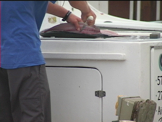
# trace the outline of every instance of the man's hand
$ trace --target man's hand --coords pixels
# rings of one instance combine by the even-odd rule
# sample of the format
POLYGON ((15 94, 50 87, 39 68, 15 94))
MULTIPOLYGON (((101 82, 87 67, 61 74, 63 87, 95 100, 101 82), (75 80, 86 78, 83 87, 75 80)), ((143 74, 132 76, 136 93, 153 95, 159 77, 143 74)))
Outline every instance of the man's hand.
POLYGON ((82 22, 83 22, 81 18, 78 17, 71 13, 68 18, 67 21, 69 23, 70 23, 74 24, 77 30, 80 31, 80 27, 79 23, 82 22))
POLYGON ((96 16, 94 12, 92 11, 91 11, 87 13, 82 13, 81 17, 83 21, 83 22, 87 22, 87 23, 89 26, 93 26, 95 24, 96 16), (89 17, 92 16, 94 18, 92 19, 88 19, 88 17, 89 17))
POLYGON ((93 26, 95 23, 96 17, 95 13, 91 10, 87 2, 88 1, 69 1, 70 5, 75 8, 80 10, 81 12, 81 17, 83 21, 83 22, 87 22, 88 25, 93 26), (86 19, 90 16, 93 16, 93 20, 88 20, 86 19))

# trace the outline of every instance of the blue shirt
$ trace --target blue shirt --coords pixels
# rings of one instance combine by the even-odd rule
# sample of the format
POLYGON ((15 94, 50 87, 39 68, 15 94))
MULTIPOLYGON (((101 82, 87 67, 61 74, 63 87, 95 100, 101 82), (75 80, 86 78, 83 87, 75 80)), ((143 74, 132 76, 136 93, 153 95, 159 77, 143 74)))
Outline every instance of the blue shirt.
POLYGON ((0 35, 0 67, 4 68, 5 69, 11 69, 25 67, 37 65, 45 64, 45 61, 41 52, 41 43, 39 35, 39 30, 40 28, 47 9, 48 1, 0 1, 0 28, 1 26, 0 35))

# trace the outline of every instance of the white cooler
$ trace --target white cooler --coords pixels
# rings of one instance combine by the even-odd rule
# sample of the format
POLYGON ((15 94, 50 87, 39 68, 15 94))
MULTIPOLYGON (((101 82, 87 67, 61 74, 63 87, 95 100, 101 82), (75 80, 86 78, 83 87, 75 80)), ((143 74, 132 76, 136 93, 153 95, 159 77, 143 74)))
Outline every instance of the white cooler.
POLYGON ((44 57, 46 61, 46 66, 47 72, 51 93, 51 100, 52 122, 111 122, 118 118, 115 114, 115 104, 117 100, 117 95, 134 96, 139 96, 144 99, 151 99, 157 102, 157 107, 155 115, 154 122, 162 122, 162 38, 152 39, 148 37, 136 36, 131 37, 119 37, 103 39, 99 38, 95 39, 83 39, 81 38, 77 39, 71 38, 67 39, 59 38, 42 38, 42 44, 41 46, 44 57))

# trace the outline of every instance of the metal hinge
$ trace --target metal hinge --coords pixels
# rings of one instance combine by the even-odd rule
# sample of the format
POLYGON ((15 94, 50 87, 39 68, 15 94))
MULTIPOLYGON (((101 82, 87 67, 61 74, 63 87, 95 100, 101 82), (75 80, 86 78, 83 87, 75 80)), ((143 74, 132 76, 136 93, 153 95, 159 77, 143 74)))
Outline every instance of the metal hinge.
POLYGON ((99 91, 95 91, 95 96, 101 98, 106 96, 106 92, 101 90, 97 90, 99 91))

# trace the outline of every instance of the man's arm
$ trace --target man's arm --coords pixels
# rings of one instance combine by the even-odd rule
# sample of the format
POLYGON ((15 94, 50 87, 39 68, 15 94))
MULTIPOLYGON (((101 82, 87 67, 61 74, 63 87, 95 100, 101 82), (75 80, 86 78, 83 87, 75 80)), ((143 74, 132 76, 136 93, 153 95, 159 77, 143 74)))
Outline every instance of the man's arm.
POLYGON ((57 4, 53 4, 52 2, 48 2, 47 13, 58 16, 59 17, 63 18, 66 14, 68 11, 68 10, 61 6, 57 4))
MULTIPOLYGON (((48 2, 47 13, 54 15, 59 17, 64 18, 65 15, 67 14, 68 10, 61 6, 57 4, 53 4, 52 2, 48 2)), ((80 28, 80 27, 78 23, 81 22, 83 22, 81 18, 78 17, 71 13, 67 19, 66 21, 75 25, 76 28, 79 32, 80 28)))

